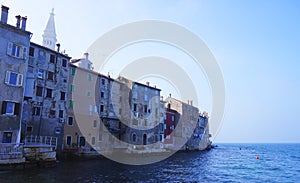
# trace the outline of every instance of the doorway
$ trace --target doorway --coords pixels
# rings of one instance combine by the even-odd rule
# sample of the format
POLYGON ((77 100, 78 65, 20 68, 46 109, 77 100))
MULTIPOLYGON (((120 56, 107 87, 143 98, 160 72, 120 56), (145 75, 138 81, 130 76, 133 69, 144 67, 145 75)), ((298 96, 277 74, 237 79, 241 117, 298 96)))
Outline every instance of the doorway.
POLYGON ((146 145, 147 143, 147 134, 144 134, 143 137, 143 145, 146 145))

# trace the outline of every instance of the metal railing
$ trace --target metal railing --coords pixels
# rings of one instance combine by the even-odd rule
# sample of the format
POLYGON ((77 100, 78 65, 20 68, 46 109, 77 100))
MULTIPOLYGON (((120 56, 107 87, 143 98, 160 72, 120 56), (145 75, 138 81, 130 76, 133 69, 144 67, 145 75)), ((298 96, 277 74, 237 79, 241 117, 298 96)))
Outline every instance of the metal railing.
POLYGON ((57 139, 56 137, 48 136, 26 136, 24 140, 24 145, 39 145, 52 146, 56 148, 57 146, 57 139))
POLYGON ((21 143, 0 143, 0 160, 14 159, 18 159, 23 157, 23 144, 21 143))

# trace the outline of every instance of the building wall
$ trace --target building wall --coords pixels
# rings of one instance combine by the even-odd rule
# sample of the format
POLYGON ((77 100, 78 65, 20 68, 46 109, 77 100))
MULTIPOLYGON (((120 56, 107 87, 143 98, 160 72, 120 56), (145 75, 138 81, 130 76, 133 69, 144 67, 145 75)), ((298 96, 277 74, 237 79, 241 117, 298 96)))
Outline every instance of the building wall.
POLYGON ((147 84, 145 85, 140 83, 134 82, 123 77, 119 77, 117 80, 125 84, 131 90, 129 94, 130 118, 128 122, 129 124, 125 130, 125 135, 123 140, 131 144, 142 145, 152 144, 159 141, 160 137, 159 124, 161 120, 160 111, 160 89, 152 87, 147 84))
POLYGON ((184 149, 189 148, 187 143, 188 141, 194 133, 194 129, 196 128, 198 120, 198 115, 199 111, 197 107, 193 106, 189 103, 186 103, 176 99, 169 97, 166 100, 166 107, 176 111, 178 113, 176 117, 178 119, 178 123, 176 125, 176 129, 173 137, 174 139, 174 145, 178 148, 184 149))
POLYGON ((63 129, 67 116, 67 98, 69 67, 68 62, 69 64, 70 57, 34 43, 30 44, 29 54, 28 69, 26 79, 26 84, 23 109, 22 130, 24 136, 32 135, 45 136, 53 136, 58 137, 58 148, 61 149, 63 134, 63 129))
POLYGON ((88 148, 92 147, 97 150, 99 147, 98 143, 99 139, 99 130, 100 126, 99 111, 99 80, 98 73, 94 72, 91 70, 81 68, 70 64, 70 71, 69 78, 70 82, 68 88, 68 100, 67 112, 68 120, 65 126, 64 141, 64 148, 66 149, 82 147, 84 148, 88 148), (71 125, 69 122, 71 117, 73 121, 71 125), (71 142, 67 142, 67 138, 71 138, 71 142))
POLYGON ((0 143, 14 143, 19 142, 20 138, 20 122, 22 114, 22 101, 24 93, 24 88, 25 84, 24 79, 26 75, 26 65, 28 60, 27 56, 30 42, 30 37, 31 33, 16 27, 9 25, 5 22, 0 21, 0 79, 0 107, 1 111, 0 118, 0 143), (16 45, 19 49, 19 56, 15 51, 16 45), (17 79, 15 80, 16 75, 17 73, 17 79), (7 76, 10 75, 10 78, 7 76))

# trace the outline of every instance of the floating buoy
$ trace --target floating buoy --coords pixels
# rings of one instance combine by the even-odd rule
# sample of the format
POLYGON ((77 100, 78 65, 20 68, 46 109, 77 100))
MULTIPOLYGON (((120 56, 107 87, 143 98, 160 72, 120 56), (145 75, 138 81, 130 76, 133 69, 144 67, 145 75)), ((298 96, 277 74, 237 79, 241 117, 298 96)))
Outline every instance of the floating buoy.
POLYGON ((258 154, 257 156, 256 154, 256 160, 260 159, 259 158, 258 154))

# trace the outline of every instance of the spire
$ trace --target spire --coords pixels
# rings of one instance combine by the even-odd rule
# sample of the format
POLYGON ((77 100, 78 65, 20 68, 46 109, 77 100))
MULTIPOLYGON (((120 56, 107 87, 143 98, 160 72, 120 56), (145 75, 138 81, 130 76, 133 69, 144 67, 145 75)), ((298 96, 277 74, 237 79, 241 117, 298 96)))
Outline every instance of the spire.
POLYGON ((43 46, 44 46, 53 50, 55 50, 56 40, 57 42, 56 35, 54 19, 54 8, 52 8, 52 13, 51 11, 50 16, 47 23, 46 27, 44 31, 44 34, 42 35, 43 39, 43 46))

